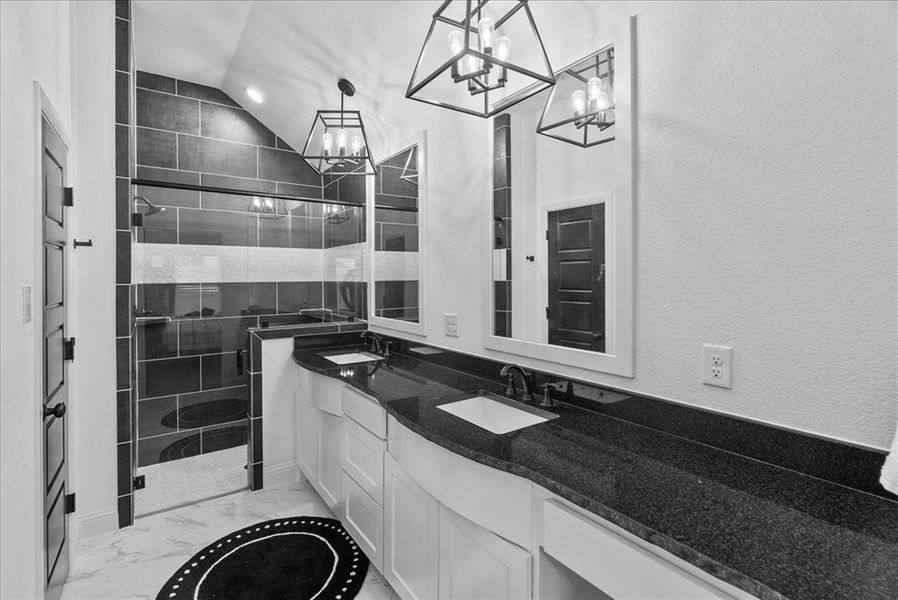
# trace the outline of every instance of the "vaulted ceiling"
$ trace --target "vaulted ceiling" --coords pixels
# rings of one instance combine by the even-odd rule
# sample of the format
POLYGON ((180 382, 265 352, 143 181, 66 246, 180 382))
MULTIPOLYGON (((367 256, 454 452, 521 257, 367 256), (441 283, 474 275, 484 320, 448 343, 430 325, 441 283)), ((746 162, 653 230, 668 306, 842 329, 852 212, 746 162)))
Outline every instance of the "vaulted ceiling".
MULTIPOLYGON (((243 1, 138 0, 134 4, 134 48, 136 68, 221 88, 297 149, 301 149, 317 109, 339 107, 339 93, 335 85, 339 77, 349 78, 357 88, 356 96, 347 100, 347 108, 361 109, 375 149, 407 115, 410 102, 403 97, 432 16, 439 1, 243 1), (266 99, 261 105, 248 100, 245 89, 249 87, 260 89, 266 99)), ((586 31, 595 26, 595 11, 587 6, 594 2, 555 2, 531 3, 554 67, 564 66, 553 53, 554 32, 570 31, 571 24, 586 31)), ((433 108, 435 118, 442 114, 442 109, 433 108)))

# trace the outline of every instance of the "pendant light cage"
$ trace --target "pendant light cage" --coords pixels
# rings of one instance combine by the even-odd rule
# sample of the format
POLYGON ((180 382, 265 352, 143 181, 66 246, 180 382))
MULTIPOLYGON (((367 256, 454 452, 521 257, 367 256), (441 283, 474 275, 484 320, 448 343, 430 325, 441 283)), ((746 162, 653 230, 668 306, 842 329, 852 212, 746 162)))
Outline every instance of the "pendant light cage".
POLYGON ((303 158, 317 174, 334 176, 353 175, 373 176, 377 174, 376 164, 372 155, 363 120, 360 111, 344 109, 345 96, 354 96, 355 87, 347 79, 340 79, 338 84, 341 94, 340 109, 318 110, 301 154, 303 158))
POLYGON ((612 44, 587 57, 558 73, 556 83, 549 95, 537 126, 537 133, 586 148, 615 140, 615 104, 614 95, 615 73, 614 48, 612 44))
POLYGON ((555 84, 555 78, 527 0, 445 0, 434 14, 406 93, 408 98, 472 115, 488 118, 500 113, 521 101, 555 84))

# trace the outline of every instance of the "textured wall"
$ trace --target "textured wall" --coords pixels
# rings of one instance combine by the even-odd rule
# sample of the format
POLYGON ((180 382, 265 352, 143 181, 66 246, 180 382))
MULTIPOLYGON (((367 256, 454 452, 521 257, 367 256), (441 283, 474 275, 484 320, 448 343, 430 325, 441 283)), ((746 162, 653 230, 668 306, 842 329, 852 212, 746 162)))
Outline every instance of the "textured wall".
MULTIPOLYGON (((556 69, 592 51, 589 33, 638 12, 636 32, 636 350, 634 379, 564 370, 573 376, 809 432, 883 448, 890 442, 898 412, 896 397, 896 174, 896 9, 891 3, 623 3, 536 3, 533 9, 556 69), (732 345, 735 350, 734 390, 727 391, 700 384, 700 346, 704 342, 732 345)), ((486 253, 483 210, 489 188, 486 123, 466 122, 444 110, 409 111, 407 128, 428 127, 431 208, 428 225, 430 322, 441 323, 443 312, 459 313, 460 338, 446 337, 439 326, 427 332, 431 343, 499 358, 517 358, 484 350, 480 339, 484 294, 469 285, 480 278, 486 253)))

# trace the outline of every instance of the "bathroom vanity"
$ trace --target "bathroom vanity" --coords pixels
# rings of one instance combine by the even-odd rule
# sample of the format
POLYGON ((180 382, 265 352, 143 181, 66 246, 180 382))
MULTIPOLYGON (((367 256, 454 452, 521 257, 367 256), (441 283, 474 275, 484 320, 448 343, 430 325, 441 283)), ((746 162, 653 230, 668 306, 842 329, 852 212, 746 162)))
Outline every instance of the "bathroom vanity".
POLYGON ((376 360, 339 364, 327 358, 365 350, 356 334, 345 335, 332 346, 295 350, 298 460, 302 472, 402 598, 746 598, 885 597, 897 579, 898 541, 884 527, 898 517, 894 503, 565 403, 546 409, 559 417, 503 434, 493 433, 441 408, 474 397, 502 397, 503 384, 403 353, 376 360))

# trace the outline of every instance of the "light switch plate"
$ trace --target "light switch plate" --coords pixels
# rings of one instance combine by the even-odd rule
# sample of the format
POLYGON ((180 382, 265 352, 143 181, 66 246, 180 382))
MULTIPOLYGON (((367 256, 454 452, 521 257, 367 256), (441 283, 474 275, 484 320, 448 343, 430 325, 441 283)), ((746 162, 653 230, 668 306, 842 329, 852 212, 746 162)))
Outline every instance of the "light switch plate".
POLYGON ((702 348, 702 378, 704 384, 728 389, 732 389, 733 367, 733 352, 732 347, 704 344, 702 348))
POLYGON ((458 314, 444 314, 445 326, 445 335, 452 337, 458 337, 458 314))
POLYGON ((32 289, 31 285, 24 285, 22 289, 23 310, 22 312, 23 324, 29 323, 32 319, 32 289))

